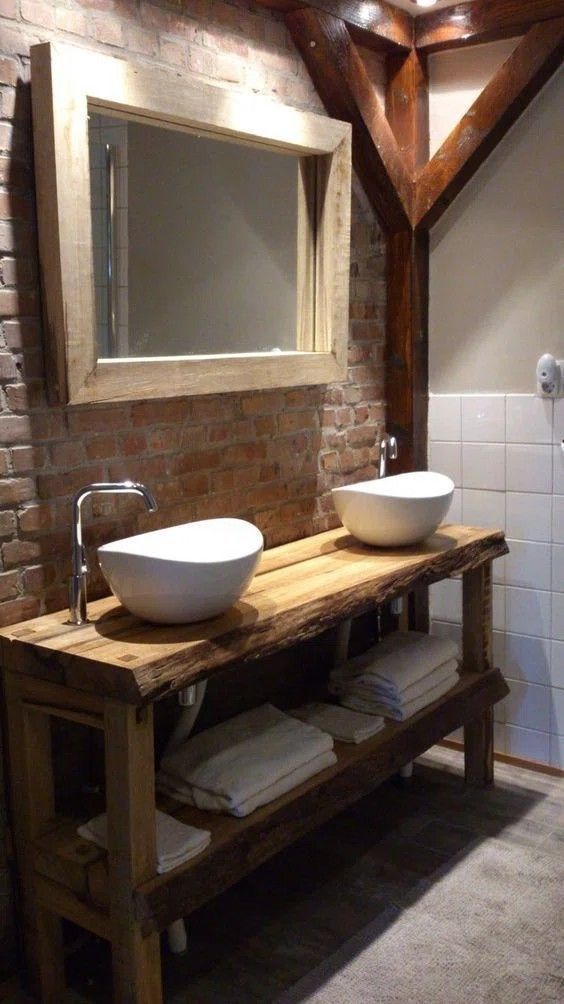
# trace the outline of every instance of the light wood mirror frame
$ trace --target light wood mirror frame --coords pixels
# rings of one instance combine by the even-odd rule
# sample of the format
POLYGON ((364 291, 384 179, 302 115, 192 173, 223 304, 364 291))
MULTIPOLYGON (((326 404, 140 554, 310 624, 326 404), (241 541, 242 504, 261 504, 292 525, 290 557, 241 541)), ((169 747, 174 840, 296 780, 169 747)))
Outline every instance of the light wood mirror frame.
POLYGON ((351 125, 191 79, 183 79, 124 60, 58 43, 44 43, 31 48, 33 118, 40 260, 47 343, 49 399, 69 405, 224 392, 332 382, 345 378, 348 334, 351 172, 351 125), (296 352, 115 359, 98 359, 96 342, 87 111, 118 111, 141 123, 157 124, 290 154, 298 158, 298 310, 296 352))

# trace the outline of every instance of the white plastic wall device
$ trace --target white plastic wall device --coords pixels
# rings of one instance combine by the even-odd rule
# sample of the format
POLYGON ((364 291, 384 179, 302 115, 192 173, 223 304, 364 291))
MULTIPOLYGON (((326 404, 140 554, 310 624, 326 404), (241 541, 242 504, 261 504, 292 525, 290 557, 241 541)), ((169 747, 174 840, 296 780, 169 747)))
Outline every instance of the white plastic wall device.
POLYGON ((551 353, 545 353, 538 359, 536 370, 537 390, 536 392, 538 396, 546 398, 556 398, 564 396, 564 359, 556 359, 551 353))

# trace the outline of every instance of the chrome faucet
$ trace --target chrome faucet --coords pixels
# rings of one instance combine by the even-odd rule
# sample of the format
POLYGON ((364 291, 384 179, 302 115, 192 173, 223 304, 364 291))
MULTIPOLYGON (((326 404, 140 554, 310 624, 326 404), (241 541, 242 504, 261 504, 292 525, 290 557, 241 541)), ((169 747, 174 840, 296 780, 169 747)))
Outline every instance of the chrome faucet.
POLYGON ((388 460, 398 459, 398 446, 396 437, 385 433, 380 441, 379 460, 379 478, 384 478, 387 474, 387 468, 388 460))
POLYGON ((82 502, 91 494, 100 493, 130 493, 140 495, 144 499, 148 512, 153 512, 158 508, 157 503, 151 491, 142 484, 127 480, 122 482, 114 483, 96 483, 90 484, 78 490, 73 497, 72 506, 72 574, 69 580, 69 604, 70 622, 77 625, 87 622, 87 576, 88 568, 85 549, 82 540, 81 509, 82 502))

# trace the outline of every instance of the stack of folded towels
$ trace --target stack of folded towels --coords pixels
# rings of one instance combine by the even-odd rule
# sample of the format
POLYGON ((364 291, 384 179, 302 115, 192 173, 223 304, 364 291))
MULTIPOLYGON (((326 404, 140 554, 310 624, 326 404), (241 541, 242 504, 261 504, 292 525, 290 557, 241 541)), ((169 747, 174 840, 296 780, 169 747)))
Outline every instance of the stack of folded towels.
MULTIPOLYGON (((156 831, 157 873, 163 874, 183 864, 200 853, 210 844, 211 832, 182 823, 171 816, 157 810, 156 815, 156 831)), ((80 836, 95 843, 102 848, 107 849, 107 817, 104 813, 79 826, 77 831, 80 836)))
POLYGON ((265 704, 193 736, 162 758, 157 780, 158 789, 180 801, 198 808, 243 817, 292 789, 318 772, 336 763, 332 737, 315 726, 295 719, 269 704, 265 704))
POLYGON ((385 723, 383 717, 356 711, 340 705, 314 702, 292 710, 291 714, 297 718, 315 726, 341 742, 358 744, 370 738, 376 734, 383 728, 385 723))
POLYGON ((351 709, 400 721, 405 720, 442 696, 458 682, 458 646, 450 639, 440 638, 417 632, 398 632, 390 635, 371 649, 332 671, 330 678, 330 690, 339 697, 340 703, 351 709))

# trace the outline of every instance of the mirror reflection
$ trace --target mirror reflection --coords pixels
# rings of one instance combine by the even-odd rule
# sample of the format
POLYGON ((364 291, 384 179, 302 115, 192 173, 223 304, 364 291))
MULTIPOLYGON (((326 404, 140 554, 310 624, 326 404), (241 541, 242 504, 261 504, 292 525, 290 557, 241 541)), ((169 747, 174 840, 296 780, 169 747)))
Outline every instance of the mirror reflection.
POLYGON ((98 358, 174 356, 293 351, 297 348, 298 157, 105 114, 89 109, 89 149, 98 358))

